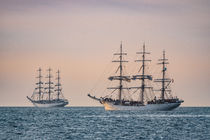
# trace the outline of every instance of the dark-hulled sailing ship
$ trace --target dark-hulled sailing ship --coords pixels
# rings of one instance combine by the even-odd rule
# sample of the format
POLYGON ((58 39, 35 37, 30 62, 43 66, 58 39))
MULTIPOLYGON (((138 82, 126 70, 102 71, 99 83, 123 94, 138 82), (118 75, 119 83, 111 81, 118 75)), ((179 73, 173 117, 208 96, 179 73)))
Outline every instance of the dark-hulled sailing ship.
POLYGON ((158 79, 153 80, 152 75, 147 74, 146 71, 145 66, 146 68, 146 63, 152 61, 146 59, 146 55, 151 53, 145 51, 145 43, 143 46, 143 51, 141 52, 137 52, 137 54, 141 54, 143 59, 134 61, 137 62, 141 62, 141 66, 138 72, 139 73, 132 76, 127 76, 123 75, 123 63, 129 62, 123 59, 123 56, 128 54, 122 51, 122 42, 120 46, 120 52, 118 53, 113 54, 115 55, 119 55, 119 60, 115 60, 111 62, 118 62, 119 64, 118 68, 117 69, 118 75, 116 76, 110 76, 108 79, 112 81, 115 80, 119 81, 119 85, 116 87, 107 88, 113 90, 111 94, 115 92, 118 95, 117 99, 112 98, 112 96, 107 95, 103 97, 98 98, 89 94, 87 95, 91 98, 98 101, 102 104, 104 105, 105 110, 149 110, 147 111, 156 110, 165 111, 174 109, 180 106, 180 104, 185 101, 179 99, 179 98, 175 97, 171 94, 170 85, 173 81, 174 80, 167 77, 166 78, 166 73, 167 69, 166 66, 168 63, 168 59, 165 58, 165 51, 163 51, 163 56, 160 60, 159 58, 160 63, 157 63, 162 65, 162 77, 158 79), (155 95, 154 98, 145 100, 145 95, 146 91, 154 95, 154 91, 161 91, 161 95, 158 99, 155 95), (151 81, 161 83, 161 88, 158 90, 153 90, 153 87, 146 84, 146 81, 151 81), (128 91, 131 90, 135 90, 135 92, 139 91, 139 98, 132 99, 131 96, 128 100, 128 98, 125 98, 121 95, 123 94, 128 96, 132 94, 128 91), (135 80, 140 80, 139 86, 133 87, 126 87, 124 83, 128 82, 137 81, 135 80))
POLYGON ((53 81, 52 83, 52 77, 51 72, 52 70, 50 68, 46 71, 48 71, 47 80, 46 84, 45 82, 45 87, 43 87, 42 77, 41 72, 42 71, 40 67, 38 70, 38 72, 39 74, 37 78, 38 78, 38 82, 36 84, 37 86, 34 91, 31 97, 28 97, 27 95, 28 100, 32 102, 34 106, 39 107, 63 107, 67 105, 69 103, 67 99, 65 99, 62 93, 62 90, 60 80, 60 73, 59 69, 56 73, 57 73, 56 81, 58 82, 54 85, 53 81))

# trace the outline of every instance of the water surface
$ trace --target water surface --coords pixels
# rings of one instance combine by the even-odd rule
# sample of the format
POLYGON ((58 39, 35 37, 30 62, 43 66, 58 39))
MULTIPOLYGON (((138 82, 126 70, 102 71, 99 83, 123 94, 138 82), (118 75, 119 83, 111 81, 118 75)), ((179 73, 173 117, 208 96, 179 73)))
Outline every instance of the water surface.
POLYGON ((101 107, 77 107, 55 108, 44 108, 22 107, 0 107, 0 139, 71 139, 99 139, 110 140, 119 139, 190 139, 198 139, 205 140, 210 139, 210 107, 181 107, 173 111, 160 111, 156 112, 138 111, 106 111, 101 107))

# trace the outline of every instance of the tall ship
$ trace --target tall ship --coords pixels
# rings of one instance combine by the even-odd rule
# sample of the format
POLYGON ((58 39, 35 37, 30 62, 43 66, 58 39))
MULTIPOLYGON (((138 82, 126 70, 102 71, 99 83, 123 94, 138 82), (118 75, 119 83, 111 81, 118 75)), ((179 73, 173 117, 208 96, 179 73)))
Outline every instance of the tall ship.
POLYGON ((45 86, 43 86, 44 84, 42 81, 42 76, 41 71, 42 71, 40 67, 38 70, 38 74, 39 74, 37 78, 38 80, 37 84, 36 82, 37 87, 35 88, 33 93, 31 97, 28 97, 27 95, 27 99, 36 107, 63 107, 67 105, 69 103, 67 99, 65 99, 62 93, 62 90, 60 80, 60 72, 59 70, 56 72, 57 76, 55 80, 57 80, 56 81, 55 85, 52 81, 52 77, 51 73, 52 69, 49 68, 47 71, 48 71, 48 75, 46 77, 47 81, 45 84, 45 86))
POLYGON ((146 59, 146 55, 151 54, 145 51, 145 43, 141 52, 137 52, 138 55, 141 55, 141 59, 135 60, 135 62, 140 62, 140 69, 133 75, 124 75, 125 63, 129 62, 125 60, 124 56, 128 54, 122 50, 122 42, 120 48, 120 52, 113 54, 119 56, 117 60, 111 61, 119 64, 116 71, 116 75, 108 77, 109 80, 116 83, 117 80, 117 86, 113 87, 109 87, 106 89, 111 90, 108 95, 99 98, 90 94, 90 92, 88 95, 90 98, 98 101, 104 106, 105 110, 134 110, 157 111, 165 111, 172 110, 180 106, 184 101, 178 98, 173 96, 171 90, 170 85, 173 83, 173 79, 169 78, 166 74, 167 72, 167 68, 168 60, 165 56, 165 52, 164 50, 162 58, 158 60, 160 65, 162 65, 161 73, 161 77, 153 80, 152 75, 148 74, 146 70, 147 70, 148 65, 146 64, 152 60, 146 59), (159 83, 160 87, 158 90, 153 88, 154 83, 159 83), (132 95, 137 92, 137 96, 133 97, 132 95), (136 86, 132 86, 132 83, 137 83, 136 86), (129 82, 131 86, 127 86, 129 82), (155 96, 158 92, 159 96, 155 96))

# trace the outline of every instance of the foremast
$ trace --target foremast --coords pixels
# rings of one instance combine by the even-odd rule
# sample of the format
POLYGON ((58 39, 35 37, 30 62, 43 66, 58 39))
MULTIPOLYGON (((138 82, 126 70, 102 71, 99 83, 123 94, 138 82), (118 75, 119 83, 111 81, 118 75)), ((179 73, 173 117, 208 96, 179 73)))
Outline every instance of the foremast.
POLYGON ((119 80, 119 86, 117 87, 110 87, 107 89, 114 89, 114 91, 113 92, 118 89, 119 90, 118 95, 118 99, 121 105, 122 103, 122 90, 125 89, 129 89, 124 87, 123 86, 123 81, 131 82, 130 81, 130 77, 128 76, 124 76, 123 73, 123 63, 125 62, 129 62, 124 60, 123 61, 123 56, 128 54, 124 52, 123 53, 122 47, 122 43, 121 41, 120 48, 120 52, 118 53, 114 53, 114 55, 119 55, 119 60, 115 60, 111 62, 115 62, 119 63, 119 65, 116 71, 116 74, 119 70, 119 76, 110 76, 108 79, 112 81, 113 80, 119 80))
POLYGON ((42 93, 43 86, 41 85, 43 85, 41 71, 42 71, 40 67, 37 71, 38 71, 38 77, 35 78, 38 78, 38 82, 36 84, 38 87, 35 88, 38 89, 38 99, 40 102, 42 93))
POLYGON ((136 80, 137 79, 141 81, 141 86, 139 87, 130 87, 133 88, 141 89, 140 94, 140 100, 142 104, 144 104, 144 100, 145 90, 147 88, 153 88, 151 87, 150 87, 145 84, 145 80, 152 80, 152 76, 150 75, 145 74, 146 61, 147 62, 151 62, 151 60, 147 60, 146 57, 147 54, 150 54, 150 52, 146 52, 145 49, 145 43, 143 44, 143 48, 142 52, 136 52, 136 54, 142 54, 142 59, 138 60, 135 60, 135 62, 142 62, 142 64, 138 72, 142 72, 141 73, 140 75, 133 75, 132 80, 136 80))
POLYGON ((166 69, 167 71, 166 65, 169 64, 168 59, 165 58, 165 50, 163 51, 163 55, 162 59, 157 60, 160 61, 158 64, 162 65, 162 78, 160 79, 155 79, 154 82, 158 82, 161 83, 161 89, 157 91, 161 91, 161 99, 163 100, 165 99, 165 95, 166 91, 170 91, 171 90, 167 90, 168 85, 172 82, 172 79, 168 78, 166 78, 166 69))
POLYGON ((60 71, 59 70, 55 73, 57 73, 57 79, 56 77, 57 83, 55 84, 56 90, 55 88, 55 92, 57 92, 57 98, 59 101, 61 93, 62 90, 60 80, 60 71))
POLYGON ((48 91, 45 92, 48 94, 48 99, 50 102, 51 98, 51 94, 54 92, 50 89, 53 89, 52 84, 53 86, 53 82, 51 80, 52 76, 51 73, 52 69, 50 68, 46 71, 48 71, 48 75, 46 77, 48 80, 49 81, 44 84, 48 85, 44 88, 48 91))

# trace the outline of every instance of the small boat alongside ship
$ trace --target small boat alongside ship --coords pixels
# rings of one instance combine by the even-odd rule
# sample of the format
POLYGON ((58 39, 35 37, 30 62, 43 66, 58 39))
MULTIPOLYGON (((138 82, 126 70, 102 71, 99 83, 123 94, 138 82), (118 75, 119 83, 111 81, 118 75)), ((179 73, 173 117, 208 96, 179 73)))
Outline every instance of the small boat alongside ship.
POLYGON ((45 87, 43 87, 42 77, 41 72, 42 71, 40 67, 38 70, 39 74, 37 78, 38 78, 38 82, 36 83, 37 87, 35 88, 33 93, 31 97, 28 97, 27 95, 27 99, 36 107, 63 107, 67 105, 69 103, 67 99, 65 99, 62 93, 62 90, 60 80, 60 72, 59 70, 55 73, 57 73, 57 77, 56 78, 57 82, 54 86, 54 82, 53 84, 52 79, 51 71, 53 71, 50 68, 46 71, 48 71, 47 80, 46 84, 45 82, 45 87))
POLYGON ((118 74, 115 76, 110 76, 108 79, 111 81, 119 81, 119 85, 114 87, 110 87, 106 89, 112 90, 110 94, 103 97, 97 98, 97 97, 90 94, 87 94, 90 98, 100 102, 103 106, 104 106, 105 110, 135 110, 158 111, 165 111, 172 110, 180 106, 184 101, 172 95, 170 87, 170 84, 173 83, 173 79, 166 77, 166 73, 167 69, 166 65, 169 64, 168 61, 165 56, 165 51, 163 51, 163 55, 158 64, 162 65, 161 76, 161 78, 155 79, 153 81, 153 79, 152 75, 147 74, 146 71, 145 67, 147 66, 146 63, 152 61, 146 59, 146 55, 151 53, 145 51, 145 43, 143 46, 143 51, 141 52, 137 52, 137 54, 141 54, 142 55, 142 59, 134 61, 137 62, 141 62, 141 65, 139 70, 137 74, 130 76, 125 76, 124 73, 124 63, 129 62, 124 60, 123 56, 127 55, 127 53, 123 52, 122 48, 122 44, 121 42, 120 48, 120 52, 113 55, 119 55, 119 59, 117 60, 111 61, 119 63, 119 65, 116 72, 114 72, 118 74), (155 91, 159 91, 161 93, 158 99, 155 95, 154 98, 149 99, 145 100, 146 93, 153 94, 153 96, 155 91), (157 90, 154 90, 152 86, 147 85, 148 81, 156 82, 161 84, 161 88, 157 90), (139 80, 139 86, 133 87, 127 87, 125 86, 127 82, 131 82, 139 80), (132 93, 140 91, 139 92, 139 97, 137 98, 132 98, 131 94, 133 94, 128 91, 133 90, 135 91, 132 93), (111 98, 113 93, 117 94, 116 95, 115 98, 111 98))

